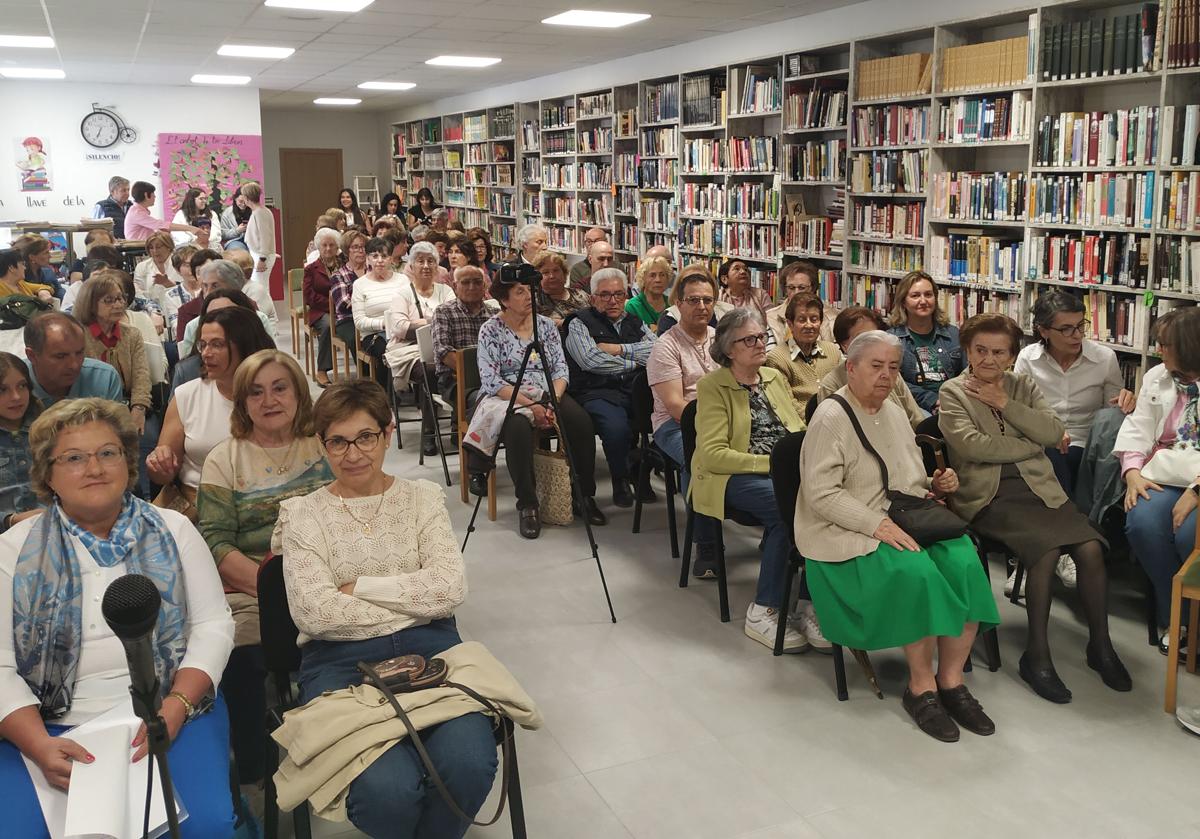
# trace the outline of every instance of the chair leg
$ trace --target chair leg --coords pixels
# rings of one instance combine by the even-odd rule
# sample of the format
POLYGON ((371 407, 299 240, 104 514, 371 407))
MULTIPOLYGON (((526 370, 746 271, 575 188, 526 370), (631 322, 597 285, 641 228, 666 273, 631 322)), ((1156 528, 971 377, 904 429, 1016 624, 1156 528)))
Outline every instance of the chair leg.
POLYGON ((1182 599, 1182 582, 1177 579, 1172 582, 1172 598, 1170 620, 1170 626, 1168 630, 1168 652, 1167 659, 1164 710, 1170 714, 1174 714, 1176 710, 1178 665, 1179 661, 1179 635, 1182 617, 1183 604, 1182 599))
POLYGON ((510 766, 509 777, 508 801, 512 839, 527 839, 527 834, 515 739, 515 726, 511 720, 504 718, 504 723, 506 734, 511 740, 511 747, 509 753, 510 766))
POLYGON ((1189 673, 1196 673, 1197 661, 1197 628, 1200 623, 1200 600, 1190 600, 1189 623, 1187 638, 1187 659, 1186 668, 1189 673))
POLYGON ((497 502, 496 479, 496 467, 489 472, 488 483, 488 516, 490 521, 495 522, 497 518, 497 502))
POLYGON ((799 568, 799 562, 794 553, 789 559, 785 577, 785 583, 783 591, 783 606, 781 607, 773 651, 773 655, 780 657, 783 653, 783 647, 787 626, 787 608, 790 603, 792 587, 799 568))
POLYGON ((679 550, 675 504, 676 485, 674 468, 669 463, 664 461, 664 476, 666 488, 669 536, 670 540, 672 558, 679 558, 679 550))
POLYGON ((632 533, 637 535, 640 531, 640 527, 643 507, 641 487, 648 484, 650 463, 646 453, 646 440, 642 439, 638 461, 637 484, 635 488, 635 500, 632 533))
POLYGON ((1001 668, 1001 656, 999 646, 997 630, 993 627, 984 633, 984 637, 985 649, 987 654, 988 668, 990 672, 998 672, 1001 668))
POLYGON ((685 509, 685 541, 682 558, 679 582, 679 587, 684 588, 688 587, 688 577, 690 566, 695 513, 689 501, 685 509))
POLYGON ((848 701, 848 696, 843 649, 841 645, 833 644, 832 649, 832 654, 834 669, 836 692, 837 699, 840 701, 848 701))
POLYGON ((459 466, 460 480, 460 495, 462 503, 468 503, 469 497, 468 489, 469 483, 469 476, 467 464, 468 459, 461 447, 460 441, 460 462, 459 466))
POLYGON ((292 354, 295 356, 299 356, 300 352, 299 337, 299 332, 296 318, 293 314, 290 319, 291 323, 292 354))
POLYGON ((1024 568, 1018 558, 1016 565, 1014 583, 1012 593, 1009 598, 1010 602, 1016 605, 1020 604, 1022 584, 1024 579, 1024 568))
POLYGON ((728 590, 725 551, 723 540, 723 530, 722 523, 718 522, 716 550, 717 562, 718 585, 720 620, 725 623, 730 621, 728 590))

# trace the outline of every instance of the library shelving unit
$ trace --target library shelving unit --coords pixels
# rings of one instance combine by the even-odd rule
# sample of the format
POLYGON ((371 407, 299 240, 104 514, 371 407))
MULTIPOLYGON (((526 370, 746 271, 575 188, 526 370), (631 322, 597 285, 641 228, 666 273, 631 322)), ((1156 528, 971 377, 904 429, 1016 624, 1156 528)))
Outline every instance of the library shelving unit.
POLYGON ((540 100, 540 134, 541 206, 542 222, 549 232, 549 249, 564 253, 576 253, 579 249, 577 197, 578 175, 576 117, 576 96, 569 96, 540 100))
MULTIPOLYGON (((520 219, 492 217, 492 226, 538 221, 577 234, 592 221, 611 229, 615 251, 627 260, 663 243, 680 263, 739 255, 767 288, 776 269, 795 259, 812 260, 821 270, 821 294, 829 303, 889 309, 895 281, 917 266, 934 276, 941 306, 959 320, 981 311, 1002 311, 1028 327, 1032 298, 1048 287, 1070 288, 1085 299, 1093 338, 1117 350, 1130 383, 1155 359, 1151 327, 1169 308, 1200 303, 1200 36, 1195 10, 1178 0, 1150 4, 1107 0, 1081 0, 879 35, 715 67, 699 63, 675 75, 513 106, 514 210, 520 219), (595 176, 611 160, 609 194, 577 178, 565 182, 546 164, 596 164, 595 176), (575 109, 570 119, 546 120, 544 107, 575 109)), ((441 118, 393 126, 393 162, 402 164, 409 192, 428 183, 440 200, 444 142, 441 118)), ((446 115, 445 128, 468 123, 470 114, 446 115)), ((496 160, 496 134, 488 152, 496 160)))
POLYGON ((394 126, 391 133, 391 178, 392 190, 401 196, 401 204, 406 200, 407 186, 408 182, 407 159, 408 139, 406 125, 394 126))
POLYGON ((583 248, 583 236, 589 228, 598 227, 607 231, 611 243, 614 234, 613 158, 615 145, 615 92, 612 87, 578 94, 576 100, 577 198, 578 247, 583 248))
POLYGON ((478 225, 489 230, 494 249, 510 249, 515 247, 516 221, 520 206, 518 165, 517 106, 513 104, 491 108, 488 112, 488 191, 487 216, 489 224, 478 225))

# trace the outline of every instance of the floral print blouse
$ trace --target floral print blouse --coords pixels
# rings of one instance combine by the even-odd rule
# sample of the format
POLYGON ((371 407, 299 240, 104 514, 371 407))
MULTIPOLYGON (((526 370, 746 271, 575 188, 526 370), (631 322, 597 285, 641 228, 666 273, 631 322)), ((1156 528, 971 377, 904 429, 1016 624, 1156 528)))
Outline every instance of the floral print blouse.
MULTIPOLYGON (((495 396, 504 386, 515 384, 525 349, 531 341, 518 337, 498 315, 484 323, 479 332, 477 353, 482 395, 495 396)), ((543 315, 538 315, 538 331, 545 350, 547 366, 553 379, 569 380, 569 373, 558 330, 550 319, 543 315)), ((549 389, 537 353, 531 357, 521 388, 527 392, 532 389, 544 392, 549 389)))

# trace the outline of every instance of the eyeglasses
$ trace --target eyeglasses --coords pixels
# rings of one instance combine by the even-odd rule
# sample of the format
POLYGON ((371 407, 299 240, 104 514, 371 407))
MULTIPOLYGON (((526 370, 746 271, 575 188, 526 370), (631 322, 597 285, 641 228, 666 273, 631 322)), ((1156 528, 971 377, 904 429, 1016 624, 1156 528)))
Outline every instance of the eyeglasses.
POLYGON ((789 296, 800 293, 810 293, 810 288, 807 284, 797 285, 792 285, 790 284, 785 287, 785 291, 789 296))
POLYGON ((124 466, 124 449, 119 446, 106 446, 94 452, 70 451, 50 459, 51 464, 57 465, 69 472, 75 474, 82 474, 86 469, 93 456, 102 468, 106 469, 120 464, 124 466))
POLYGON ((598 300, 621 300, 626 299, 627 295, 625 291, 610 291, 606 292, 599 292, 594 295, 598 300))
POLYGON ((195 345, 198 352, 202 353, 209 349, 216 351, 225 351, 228 347, 228 341, 221 339, 215 339, 210 341, 197 341, 195 345))
POLYGON ((108 297, 101 298, 99 302, 107 306, 114 306, 120 304, 126 304, 126 300, 122 295, 121 297, 115 296, 106 296, 108 297))
POLYGON ((343 457, 348 451, 352 444, 361 452, 368 455, 375 451, 384 433, 383 431, 364 431, 351 441, 341 437, 321 438, 328 453, 336 457, 343 457))
POLYGON ((692 306, 703 306, 708 307, 713 305, 715 301, 715 298, 710 296, 690 296, 682 298, 682 302, 692 306))
POLYGON ((1090 321, 1085 319, 1077 325, 1071 325, 1060 327, 1045 327, 1048 329, 1058 333, 1064 337, 1071 337, 1075 335, 1081 335, 1085 334, 1090 325, 1090 321))
POLYGON ((733 340, 735 343, 739 343, 748 348, 752 348, 758 344, 766 345, 767 337, 767 333, 758 333, 733 340))

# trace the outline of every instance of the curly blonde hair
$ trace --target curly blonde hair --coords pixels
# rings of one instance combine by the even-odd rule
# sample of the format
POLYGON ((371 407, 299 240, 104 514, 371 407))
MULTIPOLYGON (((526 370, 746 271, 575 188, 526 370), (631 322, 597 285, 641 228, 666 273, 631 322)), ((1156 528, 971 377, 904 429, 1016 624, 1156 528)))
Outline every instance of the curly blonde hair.
POLYGON ((55 494, 48 481, 53 466, 51 453, 62 431, 95 422, 105 423, 111 427, 123 448, 128 472, 128 486, 136 485, 138 478, 139 434, 127 408, 123 404, 100 398, 63 399, 44 411, 30 426, 29 443, 31 453, 30 478, 32 489, 43 503, 51 503, 55 494))
POLYGON ((635 279, 637 287, 640 291, 644 291, 644 277, 652 270, 658 269, 666 272, 668 279, 667 286, 669 287, 674 280, 674 271, 669 261, 665 257, 657 256, 650 259, 642 261, 638 266, 635 279))

